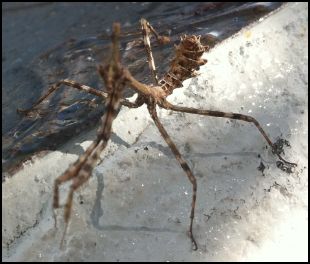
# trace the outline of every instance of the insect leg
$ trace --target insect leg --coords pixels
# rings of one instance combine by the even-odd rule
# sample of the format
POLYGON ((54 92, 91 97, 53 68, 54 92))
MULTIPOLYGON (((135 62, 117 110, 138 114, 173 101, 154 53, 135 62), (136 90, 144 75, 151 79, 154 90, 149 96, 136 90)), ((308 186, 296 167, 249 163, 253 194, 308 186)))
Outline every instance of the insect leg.
POLYGON ((123 70, 119 63, 119 58, 118 53, 119 49, 118 40, 120 32, 120 25, 114 23, 112 39, 113 46, 112 47, 112 57, 109 64, 105 67, 101 66, 101 74, 106 84, 109 93, 106 102, 106 106, 107 110, 101 120, 102 124, 98 130, 96 139, 85 152, 63 175, 56 179, 55 183, 54 200, 54 208, 59 207, 59 203, 58 188, 60 183, 72 179, 73 180, 65 206, 64 212, 65 228, 61 242, 61 247, 64 240, 71 214, 72 204, 74 191, 78 188, 90 178, 93 169, 100 157, 100 154, 106 146, 109 139, 110 139, 112 128, 112 123, 119 109, 123 90, 126 83, 124 77, 123 70))
POLYGON ((149 68, 153 77, 154 82, 157 86, 159 82, 158 76, 156 70, 155 62, 153 56, 151 48, 150 39, 150 33, 153 33, 160 44, 162 44, 170 42, 169 38, 164 36, 160 36, 155 30, 149 23, 148 21, 142 18, 140 21, 142 30, 144 45, 148 58, 149 68))
POLYGON ((181 112, 196 114, 208 116, 219 117, 241 120, 246 122, 253 123, 265 139, 273 151, 278 157, 278 158, 289 166, 297 166, 297 164, 295 163, 289 162, 284 159, 277 150, 277 149, 276 145, 272 143, 272 142, 257 120, 254 118, 250 116, 242 114, 227 112, 216 111, 208 110, 204 110, 187 107, 185 107, 174 105, 166 101, 160 103, 160 106, 166 109, 181 112))
POLYGON ((30 108, 26 109, 17 109, 18 112, 26 115, 30 112, 38 105, 61 87, 61 85, 65 85, 69 87, 75 88, 85 92, 93 94, 100 97, 107 98, 107 93, 103 92, 82 84, 80 84, 72 80, 66 79, 64 79, 51 86, 46 93, 39 98, 30 108))
MULTIPOLYGON (((57 91, 61 86, 61 85, 65 85, 69 87, 78 89, 85 92, 95 95, 104 99, 106 99, 108 95, 106 92, 103 92, 96 89, 90 87, 86 85, 80 84, 72 80, 66 79, 64 79, 51 86, 46 93, 37 100, 30 108, 26 109, 17 109, 17 112, 21 113, 26 115, 35 109, 36 105, 37 106, 43 101, 47 98, 53 93, 57 91)), ((121 99, 120 103, 125 106, 131 108, 136 108, 140 106, 136 104, 129 101, 125 99, 121 99)))
POLYGON ((195 210, 196 199, 197 193, 197 184, 196 179, 188 165, 186 161, 184 160, 176 146, 163 126, 160 121, 157 115, 155 105, 153 106, 148 105, 148 109, 152 118, 154 121, 162 136, 172 151, 175 157, 186 174, 188 178, 192 185, 193 192, 192 197, 190 220, 189 235, 192 241, 193 245, 193 250, 197 250, 198 248, 197 244, 194 237, 192 229, 195 210))

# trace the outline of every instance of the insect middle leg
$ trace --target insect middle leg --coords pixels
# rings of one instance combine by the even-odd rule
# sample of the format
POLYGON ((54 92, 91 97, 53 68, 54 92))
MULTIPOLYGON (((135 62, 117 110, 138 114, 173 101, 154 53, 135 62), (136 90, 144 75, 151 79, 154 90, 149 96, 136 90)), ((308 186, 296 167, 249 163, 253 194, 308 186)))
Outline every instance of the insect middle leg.
MULTIPOLYGON (((61 86, 61 85, 65 85, 72 88, 75 88, 82 91, 95 95, 104 99, 104 100, 108 98, 108 93, 101 91, 98 90, 94 88, 79 83, 72 80, 66 79, 64 79, 51 86, 46 93, 37 100, 30 108, 26 109, 22 109, 18 108, 17 110, 18 112, 26 115, 35 109, 35 107, 39 105, 41 103, 53 93, 57 91, 61 86)), ((121 99, 120 103, 125 106, 131 108, 136 108, 141 106, 134 102, 131 102, 125 99, 121 99)))
POLYGON ((193 234, 193 224, 195 209, 196 200, 197 192, 197 184, 196 179, 187 163, 183 158, 180 153, 178 149, 161 123, 157 115, 155 105, 148 105, 148 109, 150 114, 161 134, 164 139, 172 151, 175 157, 186 174, 190 182, 191 182, 193 191, 192 196, 192 201, 190 219, 189 235, 193 244, 193 250, 197 250, 198 248, 196 241, 193 234))
POLYGON ((277 155, 279 159, 287 165, 292 167, 298 165, 295 163, 289 162, 284 159, 280 154, 275 144, 272 143, 272 142, 257 120, 254 118, 250 116, 242 114, 225 112, 208 110, 204 110, 187 107, 183 107, 171 104, 165 100, 165 101, 160 104, 161 107, 171 110, 181 112, 196 114, 208 116, 219 117, 233 119, 240 120, 254 124, 265 139, 271 148, 273 152, 273 153, 277 155))
POLYGON ((103 98, 106 99, 108 95, 107 93, 97 90, 86 85, 80 84, 72 80, 66 79, 65 79, 56 83, 49 88, 47 92, 38 99, 30 108, 26 109, 17 109, 18 112, 26 114, 26 115, 33 110, 38 105, 47 98, 53 93, 57 91, 61 86, 61 85, 65 85, 69 87, 75 88, 80 90, 103 98))

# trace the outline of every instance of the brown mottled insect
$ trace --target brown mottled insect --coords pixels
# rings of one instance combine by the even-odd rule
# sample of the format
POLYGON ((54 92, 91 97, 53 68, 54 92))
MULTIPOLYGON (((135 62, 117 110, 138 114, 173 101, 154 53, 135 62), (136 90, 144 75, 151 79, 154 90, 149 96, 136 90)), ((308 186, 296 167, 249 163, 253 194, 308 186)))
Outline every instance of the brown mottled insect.
POLYGON ((196 179, 187 163, 183 158, 178 149, 159 120, 156 110, 156 106, 175 111, 202 115, 235 119, 253 123, 266 140, 273 151, 278 157, 283 166, 292 167, 297 165, 283 159, 277 145, 273 144, 256 119, 250 116, 241 114, 198 109, 173 105, 166 100, 166 97, 172 93, 174 89, 180 87, 183 81, 191 77, 195 76, 195 72, 200 66, 205 64, 207 61, 201 58, 207 47, 201 44, 199 36, 192 35, 192 36, 183 35, 179 44, 176 48, 176 53, 174 58, 167 73, 159 81, 156 71, 154 60, 152 54, 149 35, 153 33, 159 43, 164 44, 170 42, 168 37, 160 36, 150 24, 145 19, 141 19, 141 23, 143 38, 148 58, 149 65, 154 81, 154 85, 146 85, 136 80, 126 68, 121 65, 119 51, 119 43, 120 25, 116 22, 113 27, 112 42, 112 56, 108 65, 98 67, 99 74, 103 78, 107 91, 105 92, 78 83, 68 79, 62 80, 50 87, 47 93, 40 98, 30 109, 17 111, 27 114, 30 113, 33 109, 62 85, 64 85, 90 93, 100 97, 106 100, 106 106, 107 110, 102 119, 102 123, 97 133, 97 137, 94 142, 90 145, 83 155, 60 176, 55 180, 53 209, 59 208, 59 185, 72 179, 72 183, 67 200, 64 207, 64 217, 66 225, 64 235, 66 231, 70 217, 73 197, 75 190, 88 180, 96 163, 99 158, 101 152, 105 148, 110 137, 112 123, 120 104, 130 108, 137 108, 146 103, 149 112, 154 122, 162 136, 172 151, 180 165, 183 169, 192 185, 192 200, 190 218, 189 235, 193 245, 193 251, 198 249, 193 233, 193 223, 195 208, 197 188, 196 179), (121 98, 122 90, 126 85, 133 89, 139 94, 134 103, 121 98))

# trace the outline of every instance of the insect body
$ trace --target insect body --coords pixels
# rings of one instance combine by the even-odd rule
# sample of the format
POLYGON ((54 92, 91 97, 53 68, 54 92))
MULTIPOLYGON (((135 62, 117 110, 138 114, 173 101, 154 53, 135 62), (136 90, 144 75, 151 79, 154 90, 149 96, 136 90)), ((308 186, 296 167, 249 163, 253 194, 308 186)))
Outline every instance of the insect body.
POLYGON ((72 180, 71 188, 66 202, 64 208, 66 228, 67 228, 72 207, 73 195, 76 189, 88 180, 97 161, 99 159, 100 153, 105 147, 110 137, 112 122, 115 116, 119 104, 131 108, 137 108, 146 103, 149 112, 160 133, 173 153, 176 159, 184 171, 192 185, 192 200, 190 216, 189 234, 195 251, 198 247, 193 234, 193 221, 194 217, 197 192, 197 184, 196 179, 187 163, 163 126, 158 117, 156 110, 156 106, 179 112, 241 120, 255 125, 284 166, 292 167, 297 165, 283 159, 280 152, 276 146, 269 138, 257 120, 251 116, 235 113, 207 110, 198 109, 174 105, 168 102, 166 98, 175 88, 180 87, 183 81, 191 77, 195 76, 195 72, 199 67, 207 62, 200 57, 208 49, 200 43, 200 36, 182 36, 180 43, 176 48, 176 53, 168 71, 162 79, 158 80, 154 61, 151 49, 149 35, 150 33, 154 34, 159 43, 166 43, 170 40, 166 37, 160 36, 150 24, 145 19, 141 19, 141 23, 144 42, 148 57, 150 70, 154 80, 154 84, 150 85, 143 84, 134 78, 129 71, 121 64, 120 59, 118 43, 120 28, 119 24, 114 24, 114 29, 112 37, 112 56, 108 65, 104 66, 99 66, 98 70, 104 81, 108 92, 101 91, 68 79, 62 80, 50 87, 47 93, 40 98, 30 109, 17 111, 28 114, 36 106, 58 89, 62 85, 77 89, 93 94, 106 100, 107 111, 103 118, 95 140, 88 148, 83 155, 60 176, 55 180, 53 209, 59 208, 59 186, 66 181, 72 180), (121 97, 121 92, 126 85, 137 92, 138 96, 135 102, 131 102, 121 97))

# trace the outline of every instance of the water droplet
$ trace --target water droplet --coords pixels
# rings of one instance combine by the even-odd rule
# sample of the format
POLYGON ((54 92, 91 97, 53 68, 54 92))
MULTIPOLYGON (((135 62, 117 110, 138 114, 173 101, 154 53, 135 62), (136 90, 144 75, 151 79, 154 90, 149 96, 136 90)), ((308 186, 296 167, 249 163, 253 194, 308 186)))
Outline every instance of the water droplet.
POLYGON ((87 61, 91 61, 91 62, 95 60, 90 56, 88 56, 87 59, 87 61))

